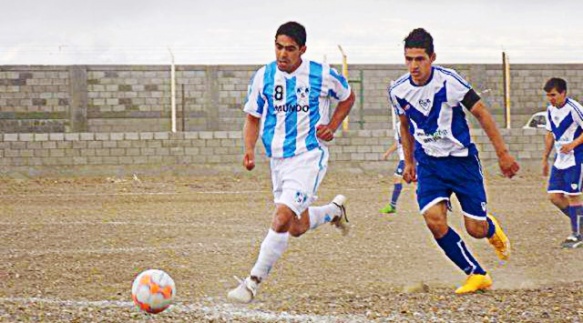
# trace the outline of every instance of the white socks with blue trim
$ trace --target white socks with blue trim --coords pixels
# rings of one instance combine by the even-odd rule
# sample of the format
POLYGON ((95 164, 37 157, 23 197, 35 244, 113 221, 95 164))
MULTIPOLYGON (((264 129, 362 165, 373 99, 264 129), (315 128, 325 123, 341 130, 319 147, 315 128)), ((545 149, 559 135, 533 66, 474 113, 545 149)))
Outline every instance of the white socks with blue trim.
POLYGON ((313 230, 319 226, 326 223, 333 221, 334 217, 339 216, 341 212, 338 206, 332 203, 323 206, 313 207, 309 207, 308 211, 309 215, 310 225, 310 229, 313 230))
POLYGON ((286 249, 287 249, 289 237, 289 232, 279 233, 275 232, 273 229, 269 229, 269 231, 263 242, 262 242, 258 258, 254 266, 251 271, 251 276, 254 276, 262 280, 268 275, 272 267, 281 256, 286 249))

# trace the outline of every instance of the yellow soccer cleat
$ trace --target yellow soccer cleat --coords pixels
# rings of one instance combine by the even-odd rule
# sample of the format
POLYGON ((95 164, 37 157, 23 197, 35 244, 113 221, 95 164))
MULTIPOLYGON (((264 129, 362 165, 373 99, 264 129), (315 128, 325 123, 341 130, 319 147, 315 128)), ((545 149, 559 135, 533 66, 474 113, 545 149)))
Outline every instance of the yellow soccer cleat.
POLYGON ((456 294, 462 294, 473 293, 477 291, 483 291, 490 288, 492 286, 493 282, 491 278, 488 274, 483 275, 479 274, 470 274, 464 284, 455 291, 456 294))
POLYGON ((504 260, 508 260, 510 255, 511 248, 509 239, 504 232, 496 218, 491 214, 486 214, 496 226, 495 232, 492 237, 488 239, 489 243, 493 246, 497 255, 499 259, 504 260))

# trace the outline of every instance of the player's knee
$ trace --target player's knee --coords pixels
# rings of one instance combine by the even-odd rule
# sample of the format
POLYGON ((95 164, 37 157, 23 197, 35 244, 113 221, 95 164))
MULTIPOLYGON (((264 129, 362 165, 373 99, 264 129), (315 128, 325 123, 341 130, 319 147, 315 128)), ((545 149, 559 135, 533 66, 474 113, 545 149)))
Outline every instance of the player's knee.
POLYGON ((272 229, 276 232, 280 233, 289 231, 292 223, 292 220, 295 215, 293 211, 286 206, 278 206, 272 222, 272 229))
POLYGON ((468 234, 474 238, 479 239, 485 238, 487 235, 487 228, 474 227, 472 228, 467 228, 467 230, 468 234))
POLYGON ((291 226, 288 232, 293 237, 299 237, 304 234, 307 230, 308 228, 301 225, 291 225, 291 226))
POLYGON ((424 214, 424 216, 427 226, 435 237, 439 238, 446 234, 448 229, 446 218, 441 214, 432 212, 428 212, 424 214))
POLYGON ((564 204, 569 204, 567 203, 564 202, 564 197, 561 196, 557 194, 549 194, 548 197, 550 201, 550 202, 559 207, 563 207, 564 204))

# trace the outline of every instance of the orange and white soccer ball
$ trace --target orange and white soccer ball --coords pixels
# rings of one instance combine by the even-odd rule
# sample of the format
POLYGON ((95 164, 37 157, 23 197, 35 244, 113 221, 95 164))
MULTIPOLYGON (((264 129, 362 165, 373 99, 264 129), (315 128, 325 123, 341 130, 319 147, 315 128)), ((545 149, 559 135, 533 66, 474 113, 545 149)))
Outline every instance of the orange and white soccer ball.
POLYGON ((135 279, 132 286, 132 298, 134 302, 139 309, 152 314, 160 313, 170 306, 175 296, 176 292, 175 284, 172 278, 164 271, 156 269, 150 269, 139 274, 135 279))

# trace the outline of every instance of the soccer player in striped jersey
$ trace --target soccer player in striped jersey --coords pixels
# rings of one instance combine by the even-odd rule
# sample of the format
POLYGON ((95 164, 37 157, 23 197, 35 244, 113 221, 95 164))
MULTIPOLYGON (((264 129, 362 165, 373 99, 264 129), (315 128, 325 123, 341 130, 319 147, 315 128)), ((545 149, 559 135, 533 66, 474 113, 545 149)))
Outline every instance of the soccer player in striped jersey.
POLYGON ((232 301, 248 303, 256 296, 258 286, 267 276, 271 268, 287 248, 289 237, 297 237, 326 223, 330 223, 338 228, 342 234, 347 234, 348 228, 345 206, 346 197, 338 194, 330 204, 317 207, 311 205, 317 198, 317 190, 326 173, 329 155, 326 143, 334 138, 334 133, 351 110, 355 97, 346 79, 330 66, 301 58, 307 49, 305 28, 297 22, 287 22, 279 27, 275 36, 275 61, 260 68, 251 79, 244 110, 247 115, 244 127, 245 152, 242 165, 248 170, 255 168, 255 145, 260 136, 270 163, 275 209, 271 226, 260 248, 258 258, 248 277, 240 282, 239 286, 229 292, 227 297, 232 301), (338 103, 331 117, 329 112, 332 103, 338 103))
POLYGON ((432 36, 423 28, 414 29, 405 39, 404 50, 405 61, 409 72, 397 80, 389 89, 389 98, 401 122, 400 131, 405 158, 405 166, 403 177, 406 182, 418 181, 417 198, 420 210, 438 245, 452 262, 465 272, 467 279, 455 292, 462 294, 488 289, 492 284, 491 277, 472 255, 461 238, 447 223, 447 212, 451 194, 455 193, 461 205, 467 232, 474 238, 488 238, 499 258, 506 261, 510 251, 509 241, 498 222, 487 210, 487 203, 478 151, 471 139, 464 109, 476 117, 492 143, 497 154, 500 168, 505 177, 513 177, 519 169, 519 165, 509 153, 501 135, 492 117, 476 92, 457 72, 433 64, 436 58, 432 36))
POLYGON ((581 227, 583 220, 583 210, 581 196, 583 157, 583 113, 583 107, 573 99, 567 97, 567 82, 560 78, 551 78, 546 83, 544 87, 549 104, 547 108, 547 122, 546 127, 548 131, 545 136, 545 148, 543 154, 543 175, 547 176, 549 172, 548 157, 554 146, 556 154, 549 178, 548 192, 551 202, 570 218, 572 234, 562 243, 562 248, 574 248, 583 247, 583 243, 581 227))

